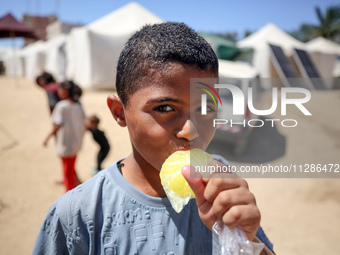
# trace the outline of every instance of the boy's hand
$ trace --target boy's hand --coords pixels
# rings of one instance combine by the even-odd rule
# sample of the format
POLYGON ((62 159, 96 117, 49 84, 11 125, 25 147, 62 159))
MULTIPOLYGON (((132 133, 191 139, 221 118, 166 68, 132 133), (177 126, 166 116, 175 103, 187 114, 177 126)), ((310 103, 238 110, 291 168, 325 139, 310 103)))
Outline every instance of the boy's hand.
MULTIPOLYGON (((238 225, 243 229, 249 240, 253 240, 260 224, 260 212, 256 205, 255 196, 248 190, 248 185, 246 181, 238 177, 233 173, 218 173, 212 174, 208 177, 203 177, 192 168, 190 178, 190 166, 184 166, 182 169, 182 174, 189 184, 195 194, 200 217, 204 224, 205 224, 210 230, 219 217, 229 228, 233 228, 238 225)), ((224 165, 215 160, 209 163, 210 166, 218 164, 224 167, 224 165)))
POLYGON ((46 147, 47 147, 48 143, 48 139, 45 139, 43 143, 43 146, 46 147))

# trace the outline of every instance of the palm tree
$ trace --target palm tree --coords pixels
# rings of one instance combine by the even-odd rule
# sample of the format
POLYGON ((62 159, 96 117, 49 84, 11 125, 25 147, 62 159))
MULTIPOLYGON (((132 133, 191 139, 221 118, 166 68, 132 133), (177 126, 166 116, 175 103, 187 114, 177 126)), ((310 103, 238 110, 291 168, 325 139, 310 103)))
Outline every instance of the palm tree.
POLYGON ((340 6, 329 6, 323 14, 322 10, 318 7, 316 7, 315 10, 319 23, 318 25, 302 24, 298 30, 291 33, 290 34, 300 40, 304 42, 308 41, 319 36, 335 41, 340 40, 340 6))
POLYGON ((338 35, 340 34, 340 6, 330 6, 332 7, 328 7, 325 13, 322 13, 322 12, 318 6, 315 10, 319 21, 319 26, 315 27, 315 35, 325 37, 323 38, 333 39, 338 35))

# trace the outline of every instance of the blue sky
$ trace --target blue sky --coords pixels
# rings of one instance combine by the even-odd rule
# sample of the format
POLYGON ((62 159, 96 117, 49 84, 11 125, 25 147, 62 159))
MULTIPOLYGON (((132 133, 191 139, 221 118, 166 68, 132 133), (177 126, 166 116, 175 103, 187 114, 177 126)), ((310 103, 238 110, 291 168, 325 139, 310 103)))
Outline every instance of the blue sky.
MULTIPOLYGON (((240 40, 246 30, 255 31, 267 24, 268 22, 272 22, 285 31, 290 31, 298 29, 301 23, 311 23, 317 24, 317 18, 315 12, 315 7, 318 6, 324 11, 329 5, 340 5, 339 0, 287 0, 283 1, 275 0, 228 0, 212 0, 208 2, 207 0, 174 0, 170 1, 160 0, 138 0, 137 2, 161 18, 167 21, 176 21, 185 22, 193 28, 199 31, 214 32, 238 32, 240 40)), ((8 0, 1 3, 0 18, 10 11, 17 19, 21 20, 24 13, 35 15, 44 15, 57 14, 60 20, 67 22, 88 24, 131 2, 122 0, 100 0, 96 1, 92 0, 8 0)), ((6 39, 0 39, 0 46, 8 43, 6 39)))

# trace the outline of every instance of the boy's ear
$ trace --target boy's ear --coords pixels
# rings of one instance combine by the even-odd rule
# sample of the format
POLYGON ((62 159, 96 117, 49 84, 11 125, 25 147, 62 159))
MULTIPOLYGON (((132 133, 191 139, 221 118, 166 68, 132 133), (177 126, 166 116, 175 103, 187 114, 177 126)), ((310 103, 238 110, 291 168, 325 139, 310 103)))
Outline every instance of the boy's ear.
POLYGON ((112 115, 118 124, 119 125, 123 127, 127 126, 126 125, 126 122, 124 109, 122 101, 116 96, 112 95, 109 95, 107 99, 107 104, 112 115))

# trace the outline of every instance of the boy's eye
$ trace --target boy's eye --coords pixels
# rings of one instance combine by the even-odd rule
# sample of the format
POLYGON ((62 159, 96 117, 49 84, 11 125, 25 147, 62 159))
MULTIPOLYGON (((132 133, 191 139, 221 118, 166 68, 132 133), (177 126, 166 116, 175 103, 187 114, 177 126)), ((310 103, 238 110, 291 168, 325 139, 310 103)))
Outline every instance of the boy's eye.
POLYGON ((167 112, 174 111, 174 109, 169 105, 161 105, 157 107, 153 110, 160 112, 167 112))

